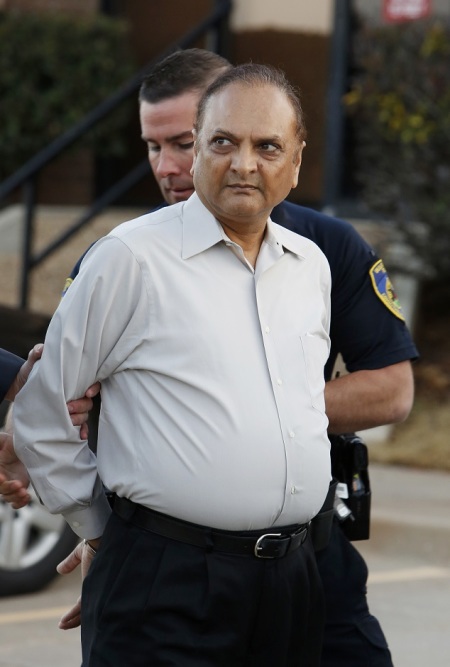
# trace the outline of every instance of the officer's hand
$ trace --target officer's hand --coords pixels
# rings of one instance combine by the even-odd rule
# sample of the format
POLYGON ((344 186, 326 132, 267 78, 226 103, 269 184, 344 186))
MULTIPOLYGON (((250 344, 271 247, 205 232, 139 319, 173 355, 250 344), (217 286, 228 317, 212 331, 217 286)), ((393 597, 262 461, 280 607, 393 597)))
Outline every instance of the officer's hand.
POLYGON ((88 426, 87 421, 89 412, 93 406, 92 398, 99 394, 101 387, 101 382, 97 382, 87 389, 85 396, 68 402, 67 405, 71 420, 74 426, 81 426, 80 433, 80 437, 84 440, 88 438, 88 426))

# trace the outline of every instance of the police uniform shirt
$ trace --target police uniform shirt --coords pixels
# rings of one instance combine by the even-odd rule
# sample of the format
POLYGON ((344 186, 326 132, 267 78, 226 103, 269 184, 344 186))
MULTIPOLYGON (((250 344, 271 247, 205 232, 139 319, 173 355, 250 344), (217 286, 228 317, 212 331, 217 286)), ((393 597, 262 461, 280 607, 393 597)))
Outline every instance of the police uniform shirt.
POLYGON ((164 513, 196 523, 231 530, 244 530, 307 522, 322 506, 330 478, 329 445, 323 395, 323 368, 329 353, 328 335, 330 279, 328 262, 315 244, 270 222, 254 269, 195 194, 187 201, 119 226, 90 250, 74 283, 62 301, 50 325, 40 367, 31 376, 16 405, 16 450, 27 466, 37 492, 51 512, 61 512, 81 538, 102 534, 107 514, 93 456, 86 444, 81 444, 67 414, 66 401, 81 394, 96 380, 102 381, 102 409, 99 428, 98 471, 105 485, 117 494, 164 513))
POLYGON ((332 279, 330 336, 331 350, 325 371, 326 379, 330 380, 337 354, 341 354, 349 372, 378 369, 407 360, 417 359, 418 353, 405 322, 402 311, 382 261, 367 242, 362 238, 350 223, 289 202, 283 202, 273 210, 271 218, 279 224, 313 241, 319 246, 329 261, 332 279))
POLYGON ((24 362, 24 360, 10 352, 0 348, 0 403, 4 400, 5 396, 10 388, 21 367, 24 362))

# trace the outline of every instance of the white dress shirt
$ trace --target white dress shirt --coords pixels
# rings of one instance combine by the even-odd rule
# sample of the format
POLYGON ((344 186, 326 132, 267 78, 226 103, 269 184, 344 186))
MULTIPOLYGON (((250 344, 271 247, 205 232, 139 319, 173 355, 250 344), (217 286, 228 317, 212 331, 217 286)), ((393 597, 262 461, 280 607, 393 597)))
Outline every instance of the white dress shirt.
POLYGON ((189 200, 122 224, 94 245, 83 262, 81 270, 51 320, 42 357, 15 403, 15 448, 27 467, 38 495, 51 512, 62 513, 77 534, 90 539, 101 535, 110 511, 103 495, 99 476, 109 489, 142 505, 191 522, 229 530, 245 530, 307 522, 322 506, 330 478, 329 444, 324 406, 324 367, 329 351, 330 274, 327 260, 315 244, 269 221, 254 270, 239 247, 227 237, 222 227, 194 194, 189 200), (102 381, 102 403, 96 459, 69 419, 65 402, 79 396, 95 381, 102 381))

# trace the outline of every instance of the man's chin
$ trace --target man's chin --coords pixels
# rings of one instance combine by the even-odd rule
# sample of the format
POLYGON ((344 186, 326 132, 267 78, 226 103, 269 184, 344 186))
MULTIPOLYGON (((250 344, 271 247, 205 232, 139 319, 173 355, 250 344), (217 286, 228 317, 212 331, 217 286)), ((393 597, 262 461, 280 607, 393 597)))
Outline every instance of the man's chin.
POLYGON ((179 190, 174 190, 166 191, 166 200, 169 204, 173 204, 185 201, 193 194, 195 188, 191 188, 187 189, 179 190))

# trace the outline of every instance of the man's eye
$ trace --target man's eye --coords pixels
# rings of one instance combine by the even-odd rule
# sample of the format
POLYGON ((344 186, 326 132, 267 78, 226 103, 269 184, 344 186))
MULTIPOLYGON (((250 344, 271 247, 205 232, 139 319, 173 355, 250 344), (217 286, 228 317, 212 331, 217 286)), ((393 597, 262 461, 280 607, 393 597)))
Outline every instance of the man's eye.
POLYGON ((262 143, 260 146, 261 149, 265 152, 274 152, 278 150, 279 150, 279 146, 276 145, 271 143, 262 143))
POLYGON ((188 150, 192 149, 194 145, 194 141, 192 139, 192 141, 185 143, 180 143, 179 146, 182 150, 188 150))
POLYGON ((159 153, 160 151, 160 146, 158 145, 151 144, 147 144, 148 152, 151 153, 159 153))
POLYGON ((213 139, 212 144, 220 147, 224 147, 232 145, 230 140, 226 138, 222 137, 218 137, 213 139))

